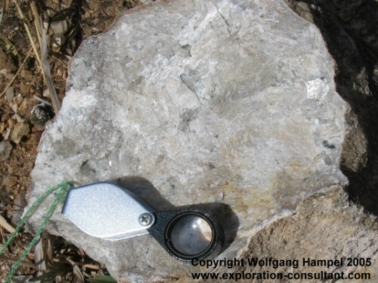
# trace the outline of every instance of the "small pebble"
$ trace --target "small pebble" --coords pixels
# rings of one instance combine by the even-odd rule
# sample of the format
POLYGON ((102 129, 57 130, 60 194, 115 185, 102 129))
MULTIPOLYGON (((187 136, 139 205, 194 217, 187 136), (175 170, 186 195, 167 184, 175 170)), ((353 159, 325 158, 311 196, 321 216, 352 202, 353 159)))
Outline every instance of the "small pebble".
POLYGON ((18 106, 18 110, 19 112, 23 112, 27 111, 28 107, 28 101, 27 99, 23 99, 19 107, 18 106))
POLYGON ((11 140, 15 142, 18 145, 23 137, 28 135, 30 131, 30 127, 29 124, 25 123, 22 122, 15 125, 15 126, 11 133, 11 140))
POLYGON ((17 113, 18 107, 17 103, 13 102, 15 103, 11 102, 13 103, 9 103, 9 105, 11 108, 13 112, 17 113))
POLYGON ((22 70, 21 73, 21 77, 25 79, 29 79, 33 77, 33 75, 31 71, 27 70, 22 70))
POLYGON ((8 102, 11 102, 14 96, 14 89, 13 87, 9 87, 6 91, 6 94, 5 95, 8 102))
POLYGON ((50 94, 49 89, 45 89, 43 92, 43 97, 50 97, 50 94))
POLYGON ((3 185, 7 187, 12 187, 17 184, 18 178, 15 176, 10 175, 6 176, 3 180, 3 185))
POLYGON ((0 120, 2 122, 6 122, 9 118, 10 120, 10 115, 5 113, 6 114, 1 115, 1 119, 0 120))
POLYGON ((9 128, 13 129, 16 124, 16 122, 13 118, 9 118, 11 119, 8 119, 7 123, 9 128))
POLYGON ((25 119, 20 115, 16 113, 16 114, 12 116, 12 119, 14 119, 19 123, 24 122, 27 120, 25 119))
POLYGON ((10 142, 8 141, 3 141, 1 142, 0 143, 0 160, 4 161, 9 159, 12 148, 12 146, 10 142))
POLYGON ((66 20, 61 20, 63 21, 55 21, 50 23, 50 27, 54 35, 55 34, 63 34, 67 31, 68 27, 68 24, 66 20))
POLYGON ((19 209, 24 207, 28 204, 27 203, 25 199, 25 192, 16 196, 14 201, 13 208, 13 213, 12 218, 11 218, 13 223, 19 223, 22 217, 23 211, 23 209, 19 209))
POLYGON ((29 92, 29 88, 31 87, 27 84, 22 83, 20 86, 20 93, 23 94, 28 94, 29 92))
POLYGON ((45 126, 46 123, 54 117, 54 113, 52 107, 45 104, 38 104, 32 109, 31 114, 31 123, 35 126, 37 130, 43 130, 45 126))
POLYGON ((23 97, 21 93, 17 93, 19 94, 17 95, 15 101, 16 99, 17 104, 20 105, 23 101, 23 97))
POLYGON ((9 140, 7 139, 9 138, 11 129, 8 127, 2 135, 3 135, 3 139, 5 140, 9 140))

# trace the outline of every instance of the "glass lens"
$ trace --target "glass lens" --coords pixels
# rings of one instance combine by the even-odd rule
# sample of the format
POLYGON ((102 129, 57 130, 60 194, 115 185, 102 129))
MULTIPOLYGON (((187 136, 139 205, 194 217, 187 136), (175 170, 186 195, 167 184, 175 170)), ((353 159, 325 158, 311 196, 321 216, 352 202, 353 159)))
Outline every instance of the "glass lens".
POLYGON ((210 225, 205 219, 200 217, 196 215, 192 215, 188 214, 188 215, 182 217, 174 223, 170 231, 170 235, 171 244, 176 251, 184 255, 190 256, 199 254, 205 251, 210 245, 212 241, 213 237, 213 233, 212 229, 210 225))

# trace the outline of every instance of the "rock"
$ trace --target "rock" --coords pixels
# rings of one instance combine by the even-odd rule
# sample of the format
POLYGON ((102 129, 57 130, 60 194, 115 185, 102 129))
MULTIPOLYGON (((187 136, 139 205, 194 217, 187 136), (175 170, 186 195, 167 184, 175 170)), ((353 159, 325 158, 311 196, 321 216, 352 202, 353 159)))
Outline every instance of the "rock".
MULTIPOLYGON (((340 186, 332 186, 327 192, 316 194, 301 202, 295 214, 276 221, 257 233, 252 239, 247 248, 238 257, 245 260, 255 258, 264 260, 274 257, 275 260, 296 260, 299 265, 294 264, 281 266, 273 266, 278 263, 271 261, 271 266, 236 266, 231 268, 216 270, 221 273, 232 272, 243 274, 260 273, 264 272, 274 274, 281 273, 285 274, 302 272, 307 274, 314 273, 316 277, 323 271, 338 277, 343 272, 345 276, 360 276, 364 273, 370 275, 370 280, 359 280, 354 282, 375 282, 378 274, 378 259, 377 255, 378 245, 376 239, 378 232, 378 225, 375 217, 368 216, 355 206, 349 204, 347 195, 340 186), (323 266, 319 264, 315 266, 307 265, 308 260, 339 260, 339 266, 323 266)), ((308 277, 301 280, 295 280, 295 282, 309 283, 316 282, 329 282, 318 277, 312 280, 308 277)), ((237 282, 261 282, 260 280, 240 280, 237 282)), ((268 280, 273 283, 283 282, 282 280, 268 280)), ((211 267, 208 272, 215 271, 211 267)))
POLYGON ((146 4, 150 4, 156 1, 157 0, 141 0, 141 3, 146 4))
POLYGON ((31 123, 35 126, 37 130, 41 130, 44 129, 46 123, 54 117, 54 113, 52 107, 48 105, 42 103, 35 106, 33 108, 31 112, 31 123))
MULTIPOLYGON (((235 258, 255 235, 276 220, 291 216, 303 200, 336 184, 346 185, 347 180, 338 167, 345 133, 344 125, 347 106, 335 90, 333 63, 321 35, 315 26, 298 17, 281 1, 218 1, 210 2, 177 0, 166 3, 157 3, 125 15, 106 33, 86 40, 72 59, 68 84, 68 91, 59 114, 48 126, 42 138, 35 167, 32 173, 35 186, 30 195, 29 206, 47 189, 64 180, 70 180, 83 184, 129 176, 141 176, 149 180, 161 197, 173 206, 220 202, 228 205, 237 216, 238 220, 228 224, 227 234, 237 233, 236 238, 230 239, 219 258, 235 258)), ((200 269, 173 259, 151 237, 146 236, 114 242, 89 237, 56 212, 47 228, 52 233, 61 235, 84 249, 93 258, 105 263, 113 277, 130 282, 151 282, 175 280, 189 280, 191 272, 200 269)), ((38 226, 50 203, 45 202, 29 222, 34 229, 38 226)))
POLYGON ((5 95, 8 102, 11 102, 14 96, 14 87, 10 87, 8 88, 7 89, 5 95))
POLYGON ((22 138, 28 135, 30 131, 30 127, 28 123, 22 122, 21 123, 17 123, 11 133, 11 140, 15 142, 17 144, 19 144, 22 138))
POLYGON ((378 122, 376 109, 378 108, 378 61, 377 57, 378 51, 377 15, 378 7, 378 1, 349 1, 337 0, 333 1, 319 0, 302 1, 302 9, 296 9, 296 0, 286 0, 288 4, 300 15, 304 17, 304 10, 310 11, 314 21, 317 25, 327 43, 327 47, 335 62, 337 70, 335 78, 340 96, 350 104, 351 110, 346 117, 346 137, 341 158, 340 165, 350 182, 346 188, 351 200, 362 205, 367 212, 378 215, 378 178, 374 177, 378 175, 378 153, 377 134, 378 122), (315 11, 312 6, 318 7, 315 11))
POLYGON ((12 146, 10 142, 8 141, 4 141, 0 142, 0 160, 4 161, 9 159, 11 151, 12 151, 12 146))

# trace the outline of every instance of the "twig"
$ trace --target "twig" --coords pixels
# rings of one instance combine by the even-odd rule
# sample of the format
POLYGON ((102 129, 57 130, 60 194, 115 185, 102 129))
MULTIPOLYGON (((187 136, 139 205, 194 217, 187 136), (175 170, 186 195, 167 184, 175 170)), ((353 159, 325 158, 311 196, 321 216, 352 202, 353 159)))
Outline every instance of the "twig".
POLYGON ((47 31, 48 25, 46 28, 45 23, 43 23, 42 28, 42 44, 41 48, 42 64, 43 71, 46 82, 46 83, 48 87, 54 110, 55 114, 59 112, 61 105, 57 95, 56 92, 51 76, 50 67, 49 63, 47 59, 47 31))
POLYGON ((1 226, 9 232, 12 233, 15 231, 15 228, 10 225, 3 217, 3 216, 0 215, 0 226, 1 226))
POLYGON ((80 282, 84 282, 84 277, 81 271, 76 263, 67 257, 66 260, 71 264, 73 268, 73 272, 74 274, 80 282))
MULTIPOLYGON (((0 260, 4 260, 8 261, 12 263, 14 263, 18 260, 2 255, 0 255, 0 260)), ((32 268, 36 269, 36 265, 32 263, 24 261, 22 261, 21 264, 22 265, 26 267, 32 268)))
POLYGON ((13 0, 14 4, 15 4, 17 9, 26 31, 32 46, 34 52, 37 60, 41 67, 42 69, 42 63, 38 52, 31 35, 28 25, 27 25, 25 17, 21 9, 16 0, 13 0))
POLYGON ((35 258, 34 259, 34 263, 36 264, 38 272, 39 271, 47 271, 46 264, 44 249, 44 243, 43 236, 40 236, 38 240, 37 239, 37 243, 35 246, 34 254, 35 258))
POLYGON ((42 46, 41 41, 41 22, 37 7, 35 1, 32 1, 30 4, 34 19, 35 28, 37 33, 37 37, 39 42, 39 45, 42 46))
POLYGON ((51 106, 53 105, 49 102, 48 101, 36 96, 37 95, 33 95, 33 98, 47 105, 51 106))
POLYGON ((59 112, 60 107, 60 103, 55 90, 51 76, 50 71, 50 67, 47 60, 47 46, 46 31, 42 26, 42 44, 41 49, 42 61, 39 55, 36 47, 33 41, 29 28, 27 24, 24 16, 21 9, 16 0, 13 0, 23 23, 28 36, 34 51, 37 60, 42 70, 42 73, 50 93, 51 98, 55 114, 59 112))
POLYGON ((22 68, 26 62, 26 61, 29 57, 32 50, 33 49, 30 49, 27 55, 24 60, 20 66, 18 70, 11 80, 7 85, 3 91, 3 92, 0 93, 0 97, 2 97, 6 91, 11 85, 15 79, 18 75, 22 68))
POLYGON ((99 270, 100 270, 100 267, 98 265, 90 264, 85 264, 82 266, 82 270, 83 268, 84 270, 88 268, 90 269, 99 270))

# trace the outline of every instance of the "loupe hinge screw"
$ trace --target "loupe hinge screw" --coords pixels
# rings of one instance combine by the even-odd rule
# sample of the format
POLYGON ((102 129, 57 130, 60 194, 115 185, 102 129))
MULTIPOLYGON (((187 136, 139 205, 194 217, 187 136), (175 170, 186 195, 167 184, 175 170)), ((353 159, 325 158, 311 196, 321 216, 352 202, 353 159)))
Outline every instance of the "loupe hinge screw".
POLYGON ((151 224, 153 220, 153 219, 152 215, 148 213, 144 213, 140 215, 138 219, 140 225, 145 226, 147 226, 151 224))

